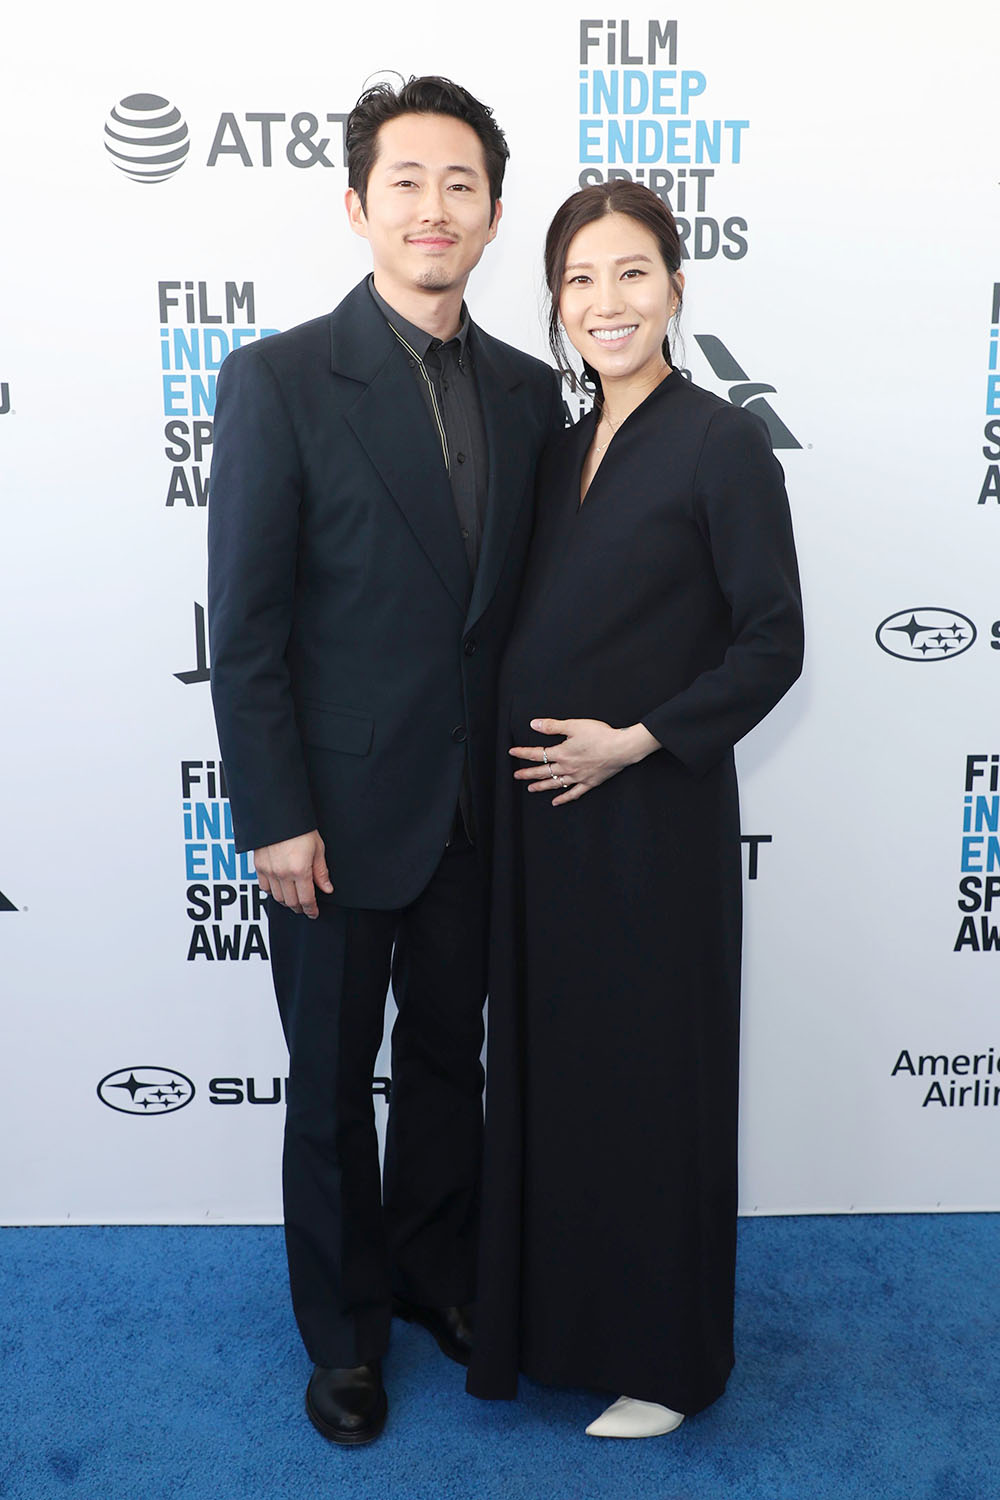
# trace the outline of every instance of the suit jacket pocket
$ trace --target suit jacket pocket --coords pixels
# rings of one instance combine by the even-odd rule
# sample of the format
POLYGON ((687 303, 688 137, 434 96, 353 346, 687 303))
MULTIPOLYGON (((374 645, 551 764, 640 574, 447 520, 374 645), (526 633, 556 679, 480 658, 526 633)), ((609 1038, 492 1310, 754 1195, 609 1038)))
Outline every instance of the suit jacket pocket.
POLYGON ((300 708, 298 717, 303 741, 306 745, 362 756, 367 755, 371 747, 374 726, 372 717, 352 710, 314 703, 303 703, 300 708))

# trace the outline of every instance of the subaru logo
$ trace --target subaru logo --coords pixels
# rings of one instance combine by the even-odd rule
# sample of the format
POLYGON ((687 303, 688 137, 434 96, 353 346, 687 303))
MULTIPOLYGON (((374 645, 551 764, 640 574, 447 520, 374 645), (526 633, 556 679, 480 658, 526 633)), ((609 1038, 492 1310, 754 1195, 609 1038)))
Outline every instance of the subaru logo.
POLYGON ((175 1111, 190 1103, 195 1094, 195 1087, 192 1081, 179 1071, 153 1066, 136 1066, 115 1071, 105 1076, 97 1086, 97 1095, 104 1104, 116 1111, 136 1115, 157 1115, 175 1111))
POLYGON ((969 649, 976 639, 977 633, 974 623, 960 612, 932 607, 921 607, 901 611, 886 618, 876 629, 876 643, 887 653, 902 660, 915 661, 936 661, 956 656, 969 649))

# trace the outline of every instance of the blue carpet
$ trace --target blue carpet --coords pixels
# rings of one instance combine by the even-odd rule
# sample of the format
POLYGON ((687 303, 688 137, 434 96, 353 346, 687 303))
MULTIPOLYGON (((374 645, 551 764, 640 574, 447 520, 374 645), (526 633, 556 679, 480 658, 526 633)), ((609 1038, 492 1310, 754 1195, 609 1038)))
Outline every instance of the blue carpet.
POLYGON ((463 1371, 446 1361, 423 1330, 396 1322, 386 1372, 391 1414, 383 1438, 365 1450, 336 1450, 313 1431, 302 1412, 307 1366, 288 1310, 281 1232, 273 1228, 77 1228, 0 1230, 3 1443, 0 1447, 0 1495, 6 1500, 320 1500, 811 1500, 997 1500, 1000 1494, 1000 1361, 997 1357, 999 1215, 764 1218, 741 1221, 736 1369, 724 1399, 668 1437, 634 1443, 598 1442, 582 1432, 601 1404, 592 1394, 524 1385, 518 1403, 482 1404, 463 1394, 463 1371))

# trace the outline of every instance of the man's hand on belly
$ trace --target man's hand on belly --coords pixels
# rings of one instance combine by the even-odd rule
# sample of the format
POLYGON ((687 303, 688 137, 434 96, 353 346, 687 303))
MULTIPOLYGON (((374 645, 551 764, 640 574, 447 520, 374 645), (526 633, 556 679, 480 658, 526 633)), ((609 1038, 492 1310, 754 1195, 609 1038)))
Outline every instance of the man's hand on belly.
POLYGON ((316 886, 328 894, 333 892, 325 857, 325 845, 318 832, 314 830, 303 835, 254 850, 254 861, 260 886, 270 897, 290 910, 314 918, 319 917, 315 891, 316 886))

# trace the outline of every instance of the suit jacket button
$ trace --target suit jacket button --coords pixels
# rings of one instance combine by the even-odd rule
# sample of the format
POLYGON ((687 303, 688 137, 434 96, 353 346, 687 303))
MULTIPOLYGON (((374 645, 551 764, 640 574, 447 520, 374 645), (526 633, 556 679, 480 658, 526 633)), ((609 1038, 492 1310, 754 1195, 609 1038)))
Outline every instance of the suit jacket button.
POLYGON ((465 725, 458 725, 451 732, 451 740, 457 744, 465 742, 467 738, 467 731, 465 725))
POLYGON ((470 638, 464 642, 464 654, 471 657, 477 651, 477 640, 470 638))

